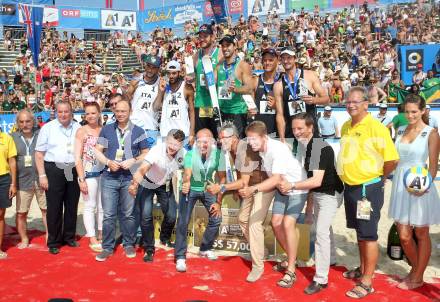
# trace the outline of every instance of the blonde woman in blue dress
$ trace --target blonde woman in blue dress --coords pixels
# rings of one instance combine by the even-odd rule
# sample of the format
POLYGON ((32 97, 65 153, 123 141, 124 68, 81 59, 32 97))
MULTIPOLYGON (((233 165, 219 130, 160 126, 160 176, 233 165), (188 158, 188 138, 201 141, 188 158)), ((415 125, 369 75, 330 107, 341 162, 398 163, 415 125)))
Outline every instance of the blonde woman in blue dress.
POLYGON ((393 181, 389 213, 390 217, 396 221, 402 248, 412 267, 409 273, 397 287, 401 289, 410 290, 423 286, 423 275, 429 261, 431 253, 431 242, 429 234, 429 225, 440 224, 440 199, 434 183, 423 193, 409 193, 403 183, 404 173, 413 166, 426 166, 427 161, 430 174, 434 180, 437 173, 440 142, 439 135, 436 129, 429 126, 422 118, 425 112, 426 103, 420 96, 411 94, 406 97, 404 104, 404 111, 409 124, 398 128, 395 142, 400 158, 393 181), (413 239, 413 232, 418 242, 413 239))

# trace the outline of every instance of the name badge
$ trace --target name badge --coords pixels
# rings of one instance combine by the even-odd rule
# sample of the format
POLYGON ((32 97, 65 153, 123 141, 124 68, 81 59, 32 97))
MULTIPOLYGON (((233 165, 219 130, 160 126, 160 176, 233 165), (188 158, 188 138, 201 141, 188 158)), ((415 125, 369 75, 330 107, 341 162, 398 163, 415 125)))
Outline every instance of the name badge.
POLYGON ((306 109, 305 102, 301 101, 290 101, 288 102, 289 114, 290 116, 294 116, 295 115, 306 111, 306 109))
POLYGON ((260 101, 260 114, 270 114, 274 115, 276 114, 275 110, 268 106, 268 101, 260 101))
POLYGON ((73 146, 69 141, 66 145, 66 149, 68 154, 72 154, 73 152, 73 146))
POLYGON ((115 161, 122 161, 124 153, 124 150, 122 149, 117 149, 115 159, 115 161))
POLYGON ((202 118, 212 118, 213 116, 213 108, 211 107, 200 107, 199 110, 199 117, 202 118))
POLYGON ((165 188, 166 192, 169 192, 170 190, 171 181, 166 181, 165 187, 166 186, 165 188))
POLYGON ((24 167, 32 167, 32 156, 30 155, 25 155, 24 158, 24 167))
POLYGON ((362 200, 358 200, 357 203, 357 219, 368 220, 366 221, 370 220, 370 216, 372 211, 371 204, 366 198, 362 198, 362 200))

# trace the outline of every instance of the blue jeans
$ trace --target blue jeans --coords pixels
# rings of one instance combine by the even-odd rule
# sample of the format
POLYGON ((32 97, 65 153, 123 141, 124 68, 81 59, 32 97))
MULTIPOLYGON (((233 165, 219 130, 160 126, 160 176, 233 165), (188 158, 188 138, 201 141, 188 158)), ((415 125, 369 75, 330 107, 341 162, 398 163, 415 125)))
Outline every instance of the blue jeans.
POLYGON ((113 251, 115 244, 116 222, 117 218, 119 218, 120 227, 123 237, 123 243, 124 247, 129 246, 134 246, 135 242, 135 232, 134 201, 133 197, 128 193, 128 189, 131 180, 125 176, 121 175, 116 177, 106 176, 101 177, 102 198, 103 216, 103 241, 102 246, 105 251, 113 251))
POLYGON ((201 192, 189 191, 191 192, 187 195, 180 194, 179 213, 176 230, 175 255, 175 259, 186 259, 187 243, 187 232, 189 223, 195 203, 199 200, 202 202, 209 214, 209 220, 205 230, 200 248, 200 251, 206 251, 212 249, 213 244, 218 234, 219 228, 221 221, 221 217, 214 217, 209 212, 210 206, 216 202, 216 196, 206 192, 201 192))
POLYGON ((154 230, 152 210, 153 210, 153 198, 156 193, 157 199, 160 204, 162 212, 164 216, 161 226, 160 239, 163 242, 170 240, 175 225, 177 213, 177 205, 170 180, 169 192, 166 191, 166 185, 163 185, 155 189, 151 189, 140 186, 138 195, 136 197, 136 205, 138 208, 137 212, 141 219, 140 224, 143 241, 143 246, 146 251, 155 251, 154 245, 155 243, 154 236, 154 230))

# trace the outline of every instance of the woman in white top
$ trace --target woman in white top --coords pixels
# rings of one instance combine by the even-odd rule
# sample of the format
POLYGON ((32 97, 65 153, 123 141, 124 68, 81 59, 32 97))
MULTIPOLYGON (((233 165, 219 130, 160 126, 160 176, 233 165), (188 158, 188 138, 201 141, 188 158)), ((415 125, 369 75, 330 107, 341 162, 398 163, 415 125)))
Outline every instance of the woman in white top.
POLYGON ((83 220, 86 231, 86 235, 90 240, 89 247, 96 252, 101 252, 102 248, 99 241, 102 236, 102 229, 103 213, 100 195, 100 173, 103 167, 96 159, 94 149, 98 139, 101 129, 101 111, 98 103, 94 102, 90 102, 84 104, 85 116, 85 120, 87 124, 78 129, 75 139, 75 164, 78 175, 78 183, 83 196, 84 206, 83 220), (95 233, 95 215, 97 215, 98 221, 97 225, 98 231, 98 237, 95 233))

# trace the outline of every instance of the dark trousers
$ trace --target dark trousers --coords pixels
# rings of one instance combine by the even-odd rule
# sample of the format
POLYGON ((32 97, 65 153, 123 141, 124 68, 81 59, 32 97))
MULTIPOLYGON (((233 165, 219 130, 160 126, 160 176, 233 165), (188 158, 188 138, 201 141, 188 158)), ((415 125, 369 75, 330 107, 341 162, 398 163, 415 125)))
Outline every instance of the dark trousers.
POLYGON ((233 114, 223 113, 222 111, 222 118, 224 122, 227 121, 231 122, 237 129, 238 133, 240 137, 241 138, 245 137, 245 130, 247 126, 248 122, 247 114, 233 114))
POLYGON ((140 192, 138 194, 136 198, 136 205, 141 219, 140 224, 142 235, 144 249, 150 251, 154 252, 155 248, 153 217, 153 198, 156 193, 157 200, 160 204, 164 217, 161 225, 160 240, 163 242, 169 241, 176 222, 177 212, 177 204, 174 195, 173 187, 170 180, 169 192, 166 191, 166 184, 156 188, 149 188, 139 187, 140 192))
POLYGON ((218 138, 218 126, 214 118, 206 117, 200 117, 199 114, 200 108, 195 108, 195 132, 205 128, 210 129, 213 134, 214 138, 218 138))
POLYGON ((77 174, 73 164, 67 168, 63 169, 63 164, 58 165, 49 161, 44 163, 46 175, 48 179, 49 187, 46 193, 47 205, 47 215, 48 237, 47 245, 49 248, 54 247, 60 247, 63 243, 75 240, 76 225, 78 204, 80 195, 79 186, 77 180, 77 174), (66 175, 72 177, 70 181, 67 180, 66 175))

